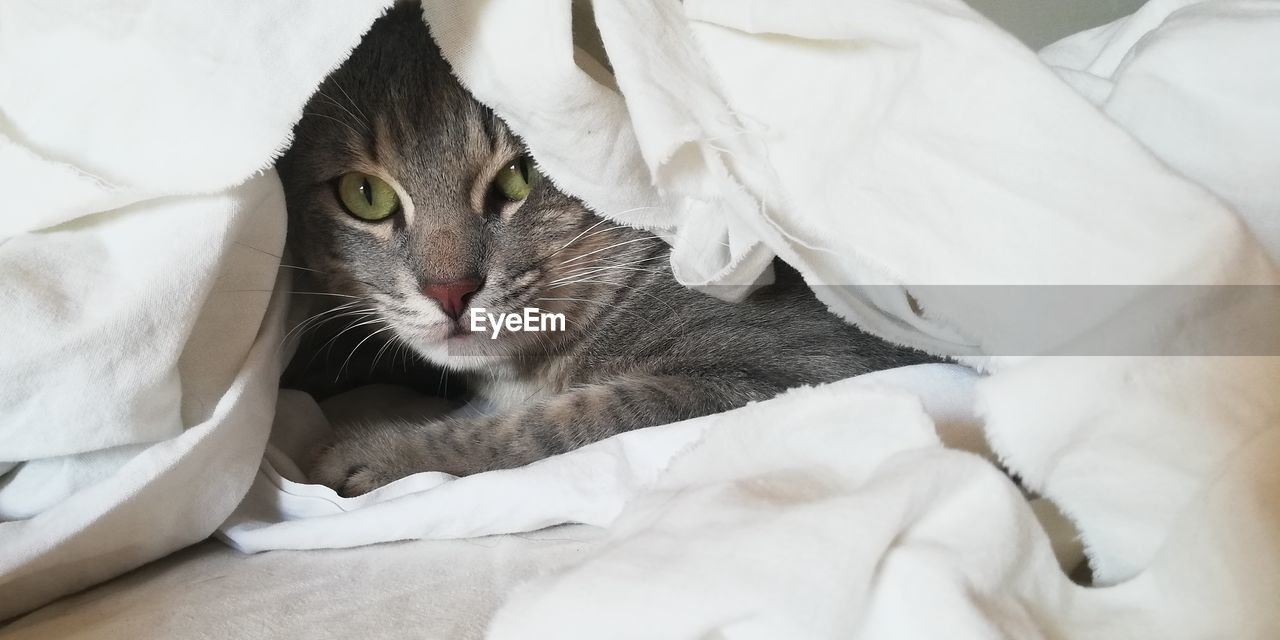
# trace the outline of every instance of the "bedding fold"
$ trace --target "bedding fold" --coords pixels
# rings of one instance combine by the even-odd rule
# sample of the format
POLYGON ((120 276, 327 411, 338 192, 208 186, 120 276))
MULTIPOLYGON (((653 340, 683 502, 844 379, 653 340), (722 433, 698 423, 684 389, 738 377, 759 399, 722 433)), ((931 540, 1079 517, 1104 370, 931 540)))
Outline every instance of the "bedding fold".
MULTIPOLYGON (((895 587, 856 600, 869 627, 839 626, 850 615, 830 610, 816 616, 832 626, 814 632, 802 608, 745 613, 781 580, 806 580, 799 571, 752 582, 751 568, 729 565, 688 577, 676 563, 651 569, 652 559, 698 541, 694 518, 679 516, 618 535, 616 547, 580 568, 533 585, 495 624, 499 636, 545 623, 588 590, 614 623, 635 595, 621 575, 687 576, 689 593, 718 593, 723 580, 745 598, 735 610, 671 620, 673 637, 717 632, 727 637, 776 637, 782 628, 834 635, 839 631, 912 630, 920 636, 1124 637, 1140 627, 1235 637, 1275 636, 1280 622, 1257 598, 1278 595, 1264 574, 1236 565, 1241 575, 1210 581, 1220 591, 1207 601, 1197 584, 1155 587, 1146 572, 1212 571, 1224 540, 1251 547, 1264 568, 1277 557, 1273 536, 1237 537, 1225 526, 1214 543, 1191 543, 1179 532, 1246 442, 1267 442, 1280 414, 1275 255, 1277 197, 1268 140, 1279 138, 1280 79, 1264 71, 1280 40, 1280 4, 1250 0, 1149 2, 1136 15, 1049 47, 1043 61, 959 1, 723 2, 594 3, 594 21, 617 86, 592 89, 625 103, 629 118, 602 132, 540 125, 595 113, 577 103, 553 104, 544 119, 521 118, 515 68, 481 69, 477 63, 516 52, 567 61, 565 43, 505 37, 507 24, 472 19, 517 3, 494 0, 464 10, 431 3, 425 13, 464 83, 502 115, 511 114, 536 159, 601 167, 594 179, 564 185, 585 199, 632 197, 601 214, 625 223, 651 222, 632 210, 634 184, 646 184, 672 214, 673 269, 686 284, 733 298, 758 277, 763 261, 743 255, 777 255, 797 268, 832 311, 887 339, 958 358, 989 373, 977 386, 975 405, 987 440, 1002 464, 1076 523, 1097 585, 1147 584, 1138 598, 1075 590, 1045 564, 1002 565, 996 535, 952 557, 978 553, 991 561, 981 569, 943 557, 921 567, 935 582, 947 621, 966 620, 954 628, 914 619, 905 607, 879 607, 895 587), (630 153, 646 172, 594 163, 598 137, 613 140, 609 154, 630 153), (973 597, 957 597, 988 569, 1004 577, 973 597), (484 57, 462 43, 486 42, 484 57), (1176 538, 1179 558, 1165 555, 1176 538)), ((1268 495, 1275 488, 1261 475, 1235 481, 1250 495, 1268 495)), ((1020 507, 1006 504, 1013 529, 1037 529, 1020 507)), ((1264 529, 1275 514, 1232 502, 1264 529)), ((739 505, 714 499, 704 507, 731 519, 739 505)), ((1025 539, 1021 559, 1041 557, 1043 542, 1025 539)), ((769 537, 763 533, 736 546, 745 552, 769 537)), ((867 579, 856 566, 840 575, 849 582, 867 579)), ((810 532, 799 525, 786 532, 801 539, 810 532)))
POLYGON ((316 85, 352 48, 386 3, 365 1, 322 9, 303 2, 227 2, 207 7, 136 2, 6 1, 0 8, 0 190, 7 194, 0 215, 0 452, 0 620, 139 566, 209 536, 244 496, 260 463, 272 418, 282 354, 280 345, 290 287, 278 273, 285 232, 284 193, 270 165, 316 85))

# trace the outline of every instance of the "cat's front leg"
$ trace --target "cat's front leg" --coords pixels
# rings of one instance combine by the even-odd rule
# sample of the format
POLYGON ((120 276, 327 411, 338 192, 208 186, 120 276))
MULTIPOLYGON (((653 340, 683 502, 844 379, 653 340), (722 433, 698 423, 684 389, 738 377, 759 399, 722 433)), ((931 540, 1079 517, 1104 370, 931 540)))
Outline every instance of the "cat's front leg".
POLYGON ((439 471, 461 476, 479 472, 493 466, 496 452, 483 450, 479 446, 481 438, 472 437, 492 427, 498 420, 492 416, 467 419, 450 419, 420 423, 390 422, 352 428, 320 451, 307 474, 312 481, 332 488, 341 495, 349 497, 366 493, 400 478, 424 471, 439 471))
POLYGON ((712 377, 646 375, 625 377, 611 382, 580 387, 499 415, 418 423, 388 423, 351 431, 321 452, 309 473, 310 478, 347 496, 364 493, 408 475, 424 471, 441 471, 460 476, 496 469, 518 467, 552 455, 566 452, 618 433, 718 412, 769 397, 780 390, 757 376, 721 374, 712 377))

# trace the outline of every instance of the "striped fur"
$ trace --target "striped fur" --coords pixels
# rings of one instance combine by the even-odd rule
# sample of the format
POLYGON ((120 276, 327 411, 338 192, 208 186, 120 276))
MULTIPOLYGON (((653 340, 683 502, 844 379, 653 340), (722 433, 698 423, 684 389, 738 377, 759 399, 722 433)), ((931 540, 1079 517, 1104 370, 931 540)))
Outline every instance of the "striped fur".
POLYGON ((491 187, 494 172, 524 152, 520 140, 457 83, 432 43, 415 6, 402 4, 379 21, 350 59, 323 84, 296 129, 294 145, 279 164, 290 214, 290 250, 336 299, 366 313, 368 330, 407 346, 437 365, 465 373, 474 389, 503 409, 497 415, 414 424, 386 423, 351 432, 324 449, 311 471, 313 478, 351 496, 419 471, 438 470, 460 475, 526 464, 628 430, 710 414, 768 398, 790 387, 833 381, 863 372, 926 361, 925 355, 868 336, 828 313, 794 272, 779 263, 777 281, 735 305, 681 287, 669 273, 667 244, 652 234, 606 222, 544 178, 521 203, 495 201, 491 187), (461 335, 437 304, 420 294, 423 284, 469 277, 485 282, 468 304, 497 312, 532 307, 566 314, 567 330, 556 333, 504 333, 497 340, 461 335), (383 223, 367 223, 345 214, 335 197, 334 180, 353 169, 385 176, 403 192, 404 210, 383 223))

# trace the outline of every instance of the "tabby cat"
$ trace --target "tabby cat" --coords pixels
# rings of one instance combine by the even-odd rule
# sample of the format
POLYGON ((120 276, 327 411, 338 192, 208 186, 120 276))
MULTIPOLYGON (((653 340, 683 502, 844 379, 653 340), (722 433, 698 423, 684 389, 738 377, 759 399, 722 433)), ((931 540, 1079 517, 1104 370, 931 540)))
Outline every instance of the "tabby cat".
POLYGON ((922 362, 928 357, 866 335, 830 314, 792 270, 778 264, 776 281, 735 305, 686 289, 674 280, 668 266, 669 246, 652 234, 605 221, 541 176, 516 135, 459 85, 434 44, 417 6, 402 3, 378 20, 345 64, 323 83, 295 130, 294 144, 277 165, 288 197, 290 251, 331 295, 367 311, 369 321, 428 360, 466 376, 473 391, 498 408, 491 416, 374 425, 348 433, 323 449, 309 473, 313 479, 348 495, 360 494, 415 472, 434 470, 459 475, 518 466, 626 431, 715 413, 771 397, 790 387, 833 381, 869 371, 922 362), (471 331, 477 314, 521 313, 526 307, 564 316, 563 330, 493 333, 492 321, 481 332, 471 331))

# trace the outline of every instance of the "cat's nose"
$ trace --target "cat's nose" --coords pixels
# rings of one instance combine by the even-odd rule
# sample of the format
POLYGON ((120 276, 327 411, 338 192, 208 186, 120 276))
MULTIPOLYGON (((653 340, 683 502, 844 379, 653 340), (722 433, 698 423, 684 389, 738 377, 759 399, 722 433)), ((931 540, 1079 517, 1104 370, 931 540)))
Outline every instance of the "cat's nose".
POLYGON ((457 320, 463 311, 470 296, 480 288, 481 283, 474 279, 463 279, 449 282, 430 284, 423 286, 422 293, 437 302, 446 315, 453 319, 457 320))

